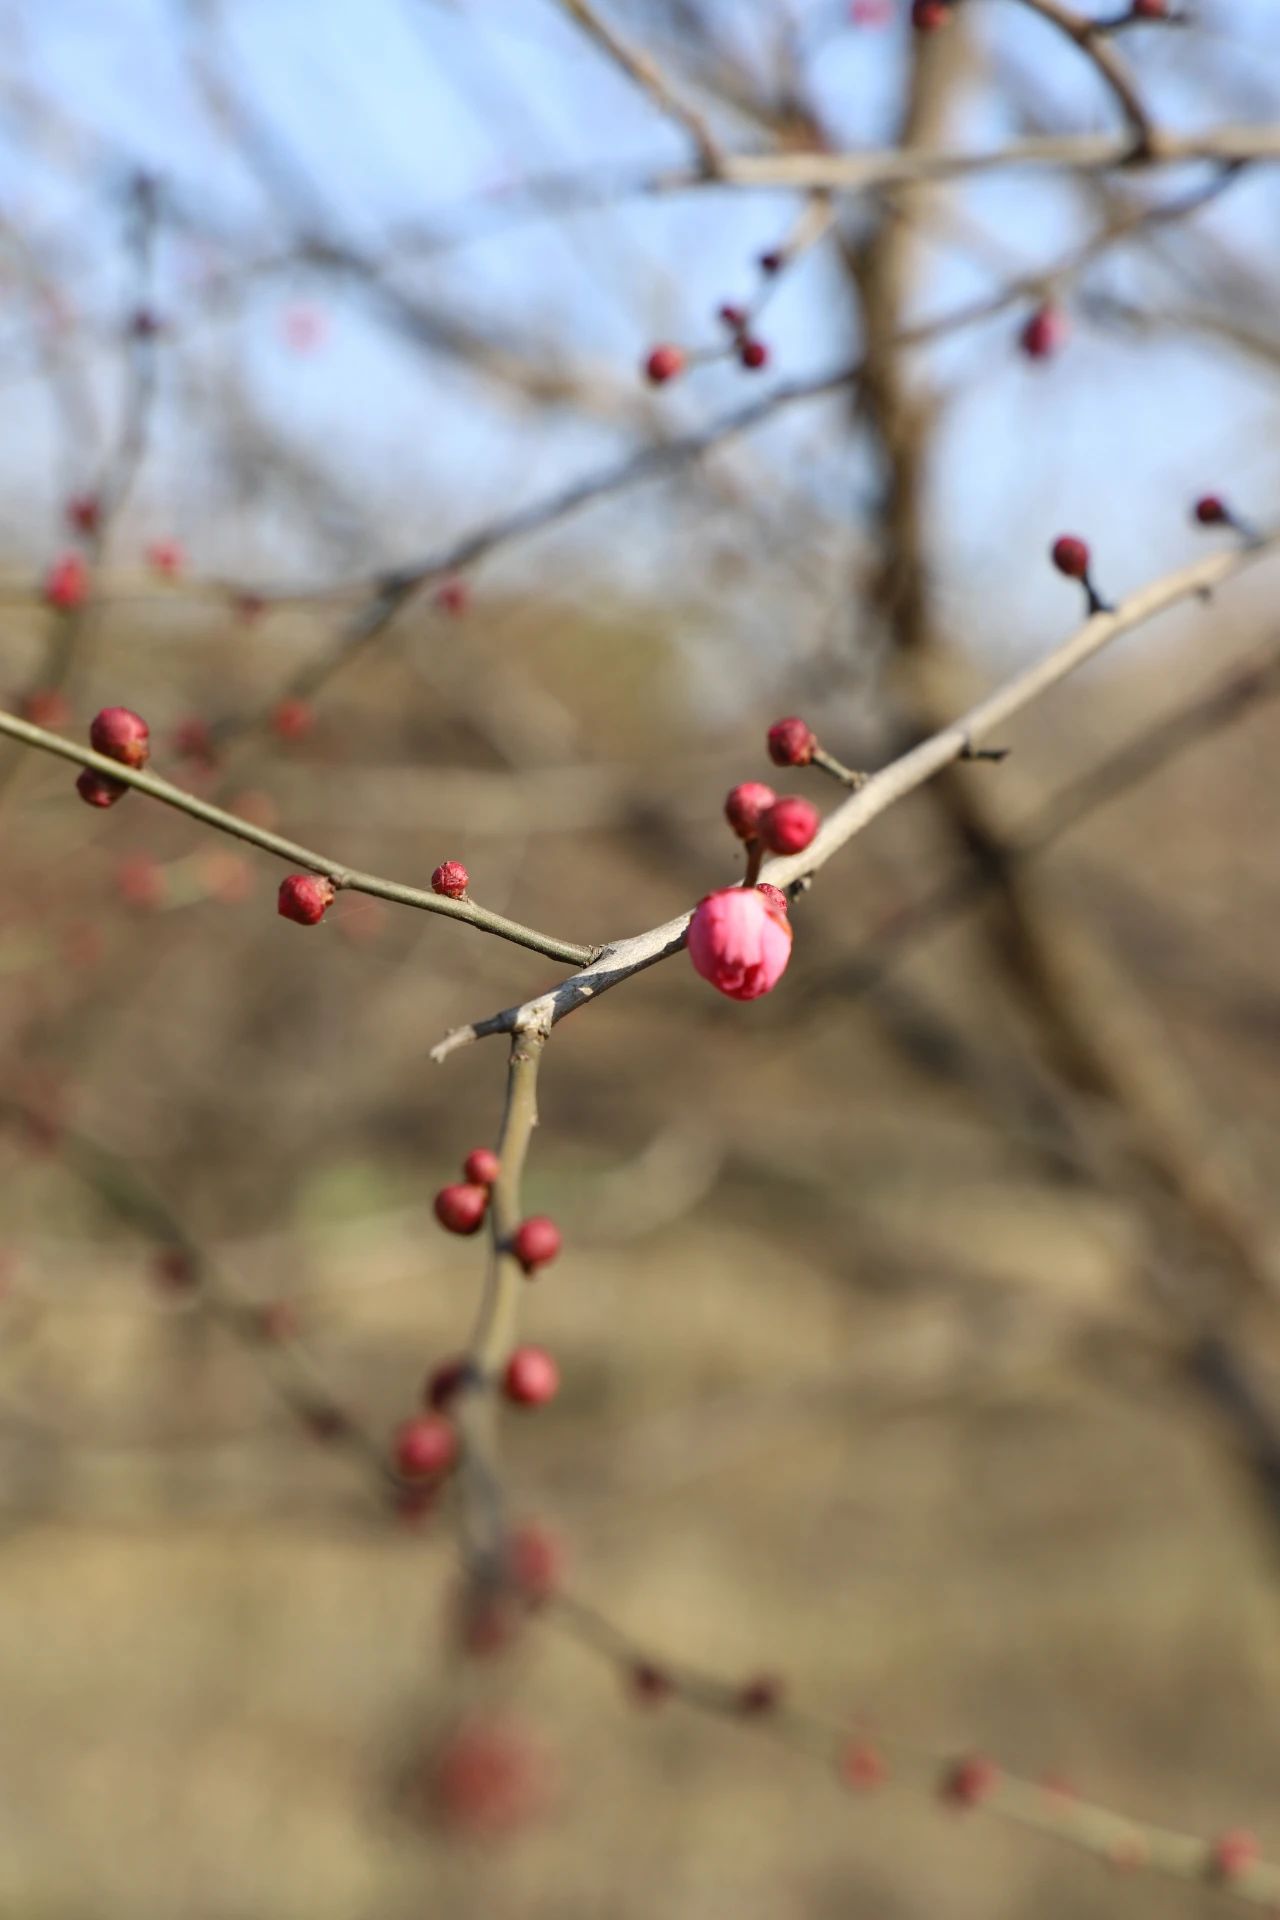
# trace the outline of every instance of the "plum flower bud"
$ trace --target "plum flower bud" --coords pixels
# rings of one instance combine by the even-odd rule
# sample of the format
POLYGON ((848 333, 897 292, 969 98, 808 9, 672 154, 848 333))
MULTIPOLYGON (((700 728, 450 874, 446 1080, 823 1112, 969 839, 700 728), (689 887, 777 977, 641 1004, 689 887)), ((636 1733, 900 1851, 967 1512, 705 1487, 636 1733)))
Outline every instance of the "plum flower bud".
POLYGON ((820 814, 811 803, 799 796, 781 796, 760 818, 760 836, 772 852, 784 855, 801 852, 813 842, 820 824, 820 814))
POLYGON ((95 717, 90 727, 90 743, 96 751, 134 769, 140 769, 146 764, 150 753, 150 737, 148 725, 138 714, 124 707, 103 708, 95 717))
POLYGON ((410 1479, 430 1479, 443 1475, 453 1464, 459 1451, 457 1433, 451 1422, 440 1413, 427 1413, 402 1422, 395 1435, 394 1452, 395 1463, 401 1474, 410 1479))
POLYGON ((775 721, 767 731, 767 747, 770 759, 778 766, 800 766, 810 764, 818 741, 812 730, 804 720, 794 715, 775 721))
POLYGON ((86 598, 89 590, 89 569, 80 553, 70 552, 63 555, 52 564, 45 577, 44 596, 47 604, 61 611, 68 612, 80 606, 86 598))
POLYGON ((726 798, 724 810, 727 819, 735 834, 744 841, 753 840, 757 835, 761 813, 774 804, 776 797, 774 790, 762 782, 746 781, 732 788, 726 798))
POLYGON ((1062 535, 1055 541, 1051 550, 1051 558, 1056 569, 1065 576, 1082 580, 1087 576, 1090 564, 1090 550, 1083 540, 1071 535, 1062 535))
POLYGON ((756 889, 761 894, 778 910, 784 914, 788 912, 789 903, 784 891, 770 883, 762 882, 757 882, 756 889))
POLYGON ((1254 1835, 1246 1829, 1236 1828, 1223 1833, 1211 1843, 1207 1864, 1209 1877, 1220 1882, 1232 1882, 1245 1876, 1258 1862, 1260 1855, 1259 1843, 1254 1835))
POLYGON ((663 385, 676 378, 685 370, 686 358, 680 347, 667 343, 657 346, 649 353, 644 365, 645 376, 651 385, 663 385))
POLYGON ((308 874, 289 875, 281 884, 278 893, 278 911, 280 915, 303 925, 314 925, 320 921, 335 898, 335 888, 327 876, 308 874))
POLYGON ((725 888, 706 895, 695 910, 689 926, 688 949, 695 970, 726 996, 744 1002, 772 990, 786 968, 791 953, 792 931, 786 915, 757 888, 725 888))
POLYGON ((431 874, 431 888, 436 894, 457 900, 465 896, 469 883, 469 872, 461 862, 450 859, 440 864, 431 874))
POLYGON ((76 791, 86 804, 103 809, 109 808, 118 802, 128 791, 127 784, 103 775, 91 768, 84 768, 76 780, 76 791))
POLYGON ((1070 324, 1064 310, 1047 301, 1037 308, 1026 320, 1019 337, 1021 350, 1031 360, 1043 360, 1051 358, 1065 346, 1070 330, 1070 324))
POLYGON ((478 1231, 483 1222, 489 1201, 488 1186, 466 1183, 447 1185, 435 1195, 434 1208, 438 1221, 447 1230, 456 1234, 469 1235, 478 1231))
POLYGON ((526 1274, 530 1276, 540 1267, 555 1259, 561 1250, 562 1240, 559 1229, 551 1219, 545 1216, 531 1216, 520 1223, 512 1236, 510 1248, 526 1274))
POLYGON ((940 1797, 956 1806, 963 1808, 975 1806, 988 1799, 999 1786, 1000 1778, 998 1769, 990 1759, 980 1754, 971 1754, 956 1760, 944 1772, 939 1784, 940 1797))

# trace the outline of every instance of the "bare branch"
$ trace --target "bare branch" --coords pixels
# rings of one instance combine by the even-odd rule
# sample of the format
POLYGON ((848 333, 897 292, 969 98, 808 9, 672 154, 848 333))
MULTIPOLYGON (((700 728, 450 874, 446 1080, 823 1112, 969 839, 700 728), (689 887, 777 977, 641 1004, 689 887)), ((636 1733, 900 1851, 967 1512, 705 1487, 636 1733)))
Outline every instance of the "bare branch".
MULTIPOLYGON (((870 777, 828 817, 811 846, 802 853, 768 862, 759 878, 782 888, 793 887, 817 873, 848 841, 899 800, 919 788, 944 767, 960 759, 1116 639, 1179 603, 1204 595, 1280 545, 1280 532, 1270 532, 1251 545, 1221 552, 1139 589, 1113 610, 1095 613, 1061 646, 1008 681, 958 719, 870 777)), ((546 1032, 574 1009, 681 949, 692 909, 658 927, 605 947, 598 960, 542 996, 450 1033, 431 1052, 438 1063, 469 1042, 498 1033, 546 1032)))
POLYGON ((154 774, 136 770, 0 710, 0 733, 79 765, 93 769, 211 827, 310 871, 328 877, 336 889, 358 892, 455 919, 554 959, 580 964, 591 961, 599 949, 558 940, 487 910, 467 899, 456 900, 358 870, 269 831, 197 797, 154 774))
POLYGON ((679 98, 659 66, 646 54, 634 48, 603 20, 588 0, 560 0, 561 7, 582 29, 645 93, 663 113, 680 124, 692 138, 706 174, 715 178, 723 161, 722 149, 703 117, 679 98))

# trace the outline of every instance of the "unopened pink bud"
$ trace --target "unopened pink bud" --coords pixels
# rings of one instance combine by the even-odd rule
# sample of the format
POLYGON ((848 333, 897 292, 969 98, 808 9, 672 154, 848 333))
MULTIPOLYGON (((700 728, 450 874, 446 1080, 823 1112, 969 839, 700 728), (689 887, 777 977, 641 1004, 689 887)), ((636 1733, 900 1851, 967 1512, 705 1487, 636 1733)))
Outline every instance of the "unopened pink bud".
POLYGON ((760 836, 772 852, 782 855, 794 854, 807 848, 816 836, 820 823, 820 814, 810 802, 798 796, 782 796, 761 815, 760 836))
POLYGON ((785 914, 757 888, 724 888, 707 895, 694 911, 689 927, 688 948, 695 970, 726 996, 745 1002, 771 991, 787 967, 791 952, 792 930, 785 914))
POLYGON ((747 781, 732 788, 726 798, 724 812, 734 832, 746 842, 757 836, 760 817, 764 810, 772 806, 776 798, 775 791, 763 782, 747 781))
POLYGON ((466 894, 469 883, 469 872, 461 862, 454 860, 446 860, 433 871, 431 878, 431 890, 439 895, 457 900, 466 894))
POLYGON ((490 1189, 499 1177, 500 1163, 497 1155, 490 1149, 481 1147, 473 1150, 468 1154, 464 1164, 465 1179, 468 1183, 490 1189))
POLYGON ((561 1250, 562 1238, 559 1229, 551 1219, 545 1216, 531 1216, 520 1223, 511 1238, 511 1250, 527 1275, 531 1275, 540 1267, 555 1259, 561 1250))

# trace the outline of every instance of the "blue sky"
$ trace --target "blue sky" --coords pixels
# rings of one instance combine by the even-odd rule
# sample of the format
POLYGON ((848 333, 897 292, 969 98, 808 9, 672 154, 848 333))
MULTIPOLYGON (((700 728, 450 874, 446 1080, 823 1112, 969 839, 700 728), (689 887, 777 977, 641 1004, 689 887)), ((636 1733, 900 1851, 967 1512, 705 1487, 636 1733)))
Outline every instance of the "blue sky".
MULTIPOLYGON (((155 441, 130 523, 137 537, 175 532, 211 570, 302 583, 431 552, 520 500, 536 498, 638 444, 637 429, 530 407, 394 333, 364 295, 299 265, 253 277, 224 305, 210 301, 208 274, 269 254, 313 221, 339 241, 385 258, 395 282, 430 307, 497 337, 537 363, 583 365, 626 407, 646 405, 636 363, 654 338, 712 339, 714 306, 751 290, 753 257, 785 232, 793 205, 784 196, 636 198, 561 218, 516 218, 520 180, 550 170, 651 168, 683 159, 684 139, 543 0, 227 0, 219 8, 136 0, 8 0, 0 75, 0 206, 13 260, 34 258, 73 308, 64 346, 91 383, 105 425, 119 387, 118 319, 132 298, 122 241, 126 168, 145 164, 221 243, 165 234, 156 300, 172 323, 155 441), (298 524, 286 502, 234 510, 226 482, 225 420, 240 404, 261 431, 320 468, 351 512, 344 537, 298 524), (205 55, 288 159, 287 205, 274 200, 224 136, 195 68, 205 55), (290 350, 285 331, 297 308, 323 310, 324 338, 310 354, 290 350), (410 231, 447 240, 429 255, 405 247, 410 231)), ((940 598, 1000 646, 1062 603, 1038 556, 1062 526, 1092 532, 1106 576, 1121 587, 1187 552, 1186 499, 1212 484, 1265 515, 1280 482, 1275 374, 1201 340, 1132 334, 1076 310, 1072 345, 1053 367, 1029 368, 1013 349, 1014 315, 932 353, 925 370, 949 391, 936 496, 940 598)), ((1208 39, 1150 28, 1123 43, 1161 117, 1177 125, 1280 113, 1280 44, 1273 0, 1204 0, 1208 39)), ((0 536, 13 563, 58 541, 58 501, 81 450, 60 440, 45 381, 33 368, 31 302, 11 273, 0 355, 10 433, 0 484, 0 536)), ((563 577, 558 555, 645 593, 660 567, 699 574, 704 511, 670 487, 592 514, 493 568, 497 577, 563 577)), ((1108 108, 1086 63, 1008 0, 971 0, 979 37, 1003 72, 967 87, 958 136, 978 144, 1016 132, 1010 75, 1029 75, 1045 122, 1081 128, 1106 124, 1108 108)), ((746 483, 827 524, 855 523, 867 487, 838 404, 801 411, 761 431, 741 457, 746 483)), ((900 93, 906 34, 845 28, 822 37, 812 86, 836 137, 852 145, 886 138, 900 93)), ((962 207, 1022 268, 1053 260, 1084 228, 1077 194, 1031 174, 973 182, 962 207)), ((840 273, 820 250, 790 277, 766 317, 776 378, 812 373, 852 356, 840 273)), ((1275 282, 1280 193, 1274 170, 1240 184, 1203 222, 1275 282)), ((704 369, 653 401, 654 417, 694 426, 764 389, 728 364, 704 369)), ((991 269, 931 248, 920 305, 933 312, 993 286, 991 269)), ((1150 306, 1172 287, 1118 254, 1089 284, 1150 306)), ((734 11, 745 45, 767 47, 774 8, 734 11)), ((704 510, 718 540, 734 535, 715 506, 704 510)), ((611 14, 644 35, 644 7, 611 14)))

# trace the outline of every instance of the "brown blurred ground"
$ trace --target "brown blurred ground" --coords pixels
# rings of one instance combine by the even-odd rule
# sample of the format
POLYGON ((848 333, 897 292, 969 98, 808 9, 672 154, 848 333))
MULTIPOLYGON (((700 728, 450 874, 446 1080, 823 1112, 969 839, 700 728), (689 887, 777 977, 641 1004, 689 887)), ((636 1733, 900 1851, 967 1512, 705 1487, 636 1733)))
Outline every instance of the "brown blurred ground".
MULTIPOLYGON (((507 1423, 513 1500, 563 1531, 577 1590, 657 1650, 732 1673, 781 1668, 798 1697, 940 1747, 983 1745, 1029 1773, 1058 1770, 1132 1814, 1196 1830, 1253 1824, 1272 1849, 1278 1594, 1272 1535, 1224 1430, 1179 1373, 1163 1313, 1144 1288, 1134 1210, 1068 1164, 1035 1053, 986 966, 973 920, 923 945, 871 996, 851 995, 841 963, 940 867, 938 837, 920 800, 858 842, 797 909, 797 960, 774 1000, 745 1009, 715 1002, 677 958, 566 1025, 548 1054, 528 1202, 562 1218, 569 1249, 530 1300, 526 1326, 561 1355, 566 1390, 543 1417, 507 1423)), ((381 1513, 352 1465, 297 1435, 252 1352, 153 1285, 151 1254, 48 1152, 7 1135, 4 1236, 13 1251, 3 1385, 6 1564, 0 1587, 0 1899, 20 1915, 594 1915, 749 1916, 1166 1910, 1182 1890, 1104 1878, 1088 1860, 988 1819, 952 1820, 906 1786, 862 1802, 750 1731, 630 1706, 615 1674, 547 1629, 491 1664, 459 1663, 443 1632, 453 1559, 447 1518, 412 1533, 381 1513), (502 1847, 450 1838, 430 1821, 427 1762, 445 1726, 476 1704, 519 1715, 547 1747, 553 1806, 502 1847)), ((466 1335, 480 1257, 433 1230, 429 1196, 466 1148, 492 1134, 504 1062, 491 1045, 432 1068, 426 1050, 446 1027, 531 991, 555 970, 470 932, 346 896, 313 935, 274 917, 275 866, 252 855, 250 896, 138 914, 115 898, 118 859, 145 848, 198 888, 206 839, 134 800, 103 821, 72 804, 63 768, 30 765, 6 805, 5 1039, 19 1097, 56 1110, 163 1193, 255 1298, 299 1301, 308 1349, 378 1431, 411 1407, 423 1370, 466 1335)), ((730 772, 764 772, 756 721, 731 738, 692 731, 679 650, 654 639, 646 617, 498 607, 465 628, 410 620, 394 646, 334 687, 311 741, 239 749, 228 782, 275 796, 284 832, 409 880, 461 855, 484 902, 580 940, 640 929, 732 871, 717 809, 730 772)), ((1267 1179, 1280 1123, 1271 949, 1280 896, 1270 844, 1278 712, 1267 708, 1074 833, 1042 870, 1126 967, 1197 1081, 1213 1136, 1267 1179)), ((316 642, 302 615, 246 630, 191 618, 110 622, 76 704, 82 720, 107 695, 144 704, 157 729, 256 698, 316 642)), ((1002 781, 1010 816, 1082 764, 1262 630, 1246 614, 1093 675, 1020 728, 1002 781)), ((1259 1313, 1250 1348, 1267 1369, 1272 1336, 1259 1313)))

